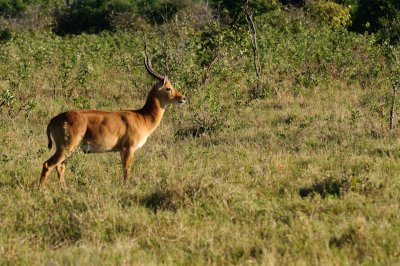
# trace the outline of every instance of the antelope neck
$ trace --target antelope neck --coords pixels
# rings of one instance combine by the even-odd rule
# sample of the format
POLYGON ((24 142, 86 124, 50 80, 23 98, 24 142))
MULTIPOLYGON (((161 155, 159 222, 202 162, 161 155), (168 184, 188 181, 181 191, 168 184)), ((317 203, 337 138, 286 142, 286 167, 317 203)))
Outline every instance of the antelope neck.
POLYGON ((138 113, 140 113, 148 122, 149 120, 149 127, 150 131, 153 131, 159 124, 162 118, 165 111, 165 107, 162 104, 159 99, 151 95, 149 95, 147 99, 145 104, 142 109, 140 109, 138 113))

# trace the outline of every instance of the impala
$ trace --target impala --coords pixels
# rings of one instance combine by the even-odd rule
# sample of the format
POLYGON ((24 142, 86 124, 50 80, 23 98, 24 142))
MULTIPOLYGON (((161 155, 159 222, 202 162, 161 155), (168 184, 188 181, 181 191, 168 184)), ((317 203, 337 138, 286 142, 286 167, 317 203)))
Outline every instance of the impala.
POLYGON ((107 112, 95 110, 73 110, 62 113, 52 118, 47 126, 48 148, 51 149, 53 138, 55 144, 56 150, 54 155, 44 162, 39 184, 40 190, 45 187, 46 180, 52 169, 56 169, 60 183, 64 188, 65 184, 64 176, 66 164, 66 159, 75 151, 79 144, 84 153, 111 152, 119 152, 121 156, 124 181, 127 181, 130 173, 134 152, 145 144, 148 138, 158 126, 164 114, 167 105, 172 104, 180 105, 186 103, 186 98, 173 87, 167 76, 158 74, 152 68, 145 49, 144 65, 148 73, 158 81, 150 91, 144 106, 140 110, 107 112))

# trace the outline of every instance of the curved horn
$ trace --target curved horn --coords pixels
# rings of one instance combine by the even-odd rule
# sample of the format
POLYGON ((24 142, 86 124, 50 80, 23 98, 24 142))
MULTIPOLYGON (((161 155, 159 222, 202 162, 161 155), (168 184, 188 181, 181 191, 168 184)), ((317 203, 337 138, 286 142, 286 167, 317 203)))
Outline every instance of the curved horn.
POLYGON ((157 79, 161 81, 164 81, 165 78, 166 77, 158 73, 154 70, 152 68, 151 63, 148 57, 147 52, 147 47, 144 33, 143 32, 143 36, 142 40, 144 45, 145 51, 144 50, 145 55, 144 62, 146 69, 150 75, 157 79))

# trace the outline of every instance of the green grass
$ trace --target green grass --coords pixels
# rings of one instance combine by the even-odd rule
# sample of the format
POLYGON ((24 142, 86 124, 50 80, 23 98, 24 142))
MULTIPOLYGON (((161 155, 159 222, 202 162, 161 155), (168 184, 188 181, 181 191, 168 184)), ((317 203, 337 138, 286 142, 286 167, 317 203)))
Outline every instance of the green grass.
MULTIPOLYGON (((76 108, 100 108, 104 110, 135 109, 141 107, 152 82, 144 71, 139 36, 120 33, 59 38, 51 34, 22 32, 0 48, 0 89, 7 104, 1 104, 0 136, 0 264, 23 265, 64 264, 68 265, 197 264, 315 264, 319 265, 366 264, 392 265, 400 262, 400 199, 399 128, 388 131, 388 74, 378 48, 370 47, 366 37, 334 32, 342 42, 334 51, 320 51, 327 61, 331 53, 338 54, 323 66, 316 64, 316 57, 305 65, 307 50, 303 50, 303 39, 316 49, 333 38, 329 32, 322 32, 319 38, 293 38, 283 30, 278 37, 296 50, 298 54, 283 54, 279 42, 274 38, 269 46, 262 47, 268 97, 251 100, 250 93, 251 59, 230 54, 216 64, 208 85, 194 85, 203 70, 195 64, 196 56, 188 43, 184 50, 170 48, 175 59, 171 78, 189 98, 187 106, 168 108, 163 121, 144 147, 136 152, 130 183, 123 185, 122 169, 118 153, 86 155, 79 151, 68 160, 66 175, 67 189, 61 189, 55 173, 50 176, 47 190, 39 193, 38 180, 43 162, 53 153, 47 150, 45 128, 50 118, 61 111, 76 108), (298 79, 304 71, 316 74, 313 82, 303 82, 298 79), (218 126, 208 128, 193 135, 194 130, 211 124, 218 126), (188 66, 182 69, 179 62, 187 62, 188 66), (355 52, 347 47, 359 46, 355 52)), ((153 41, 154 53, 159 56, 159 42, 153 41)), ((272 29, 266 29, 260 38, 267 39, 272 29)), ((194 37, 181 32, 180 38, 186 40, 194 37)), ((163 68, 153 62, 156 69, 163 68)))

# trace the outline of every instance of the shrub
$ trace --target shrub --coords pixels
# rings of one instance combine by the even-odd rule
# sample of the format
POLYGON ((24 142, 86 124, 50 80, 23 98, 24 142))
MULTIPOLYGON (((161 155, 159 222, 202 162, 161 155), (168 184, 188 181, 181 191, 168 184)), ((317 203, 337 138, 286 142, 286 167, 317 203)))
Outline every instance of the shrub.
POLYGON ((170 0, 142 1, 116 0, 81 0, 56 11, 55 17, 56 21, 54 32, 60 35, 87 33, 97 33, 105 30, 126 29, 132 25, 135 27, 142 22, 138 17, 141 17, 148 21, 156 24, 160 24, 171 20, 178 11, 188 6, 191 1, 187 0, 170 0), (127 21, 122 21, 127 18, 127 21))
POLYGON ((54 30, 55 33, 60 35, 73 34, 78 34, 82 32, 93 33, 97 33, 101 31, 110 29, 110 25, 107 19, 109 11, 105 2, 106 1, 102 1, 85 0, 83 1, 75 2, 75 4, 66 7, 60 10, 56 11, 55 18, 56 24, 54 30))
POLYGON ((1 0, 0 3, 0 14, 4 16, 14 16, 20 13, 25 10, 25 4, 23 0, 1 0))
POLYGON ((138 3, 138 8, 141 13, 149 22, 153 22, 156 24, 161 24, 169 21, 174 18, 177 12, 185 8, 190 5, 192 1, 188 0, 155 0, 151 1, 142 1, 138 3))
POLYGON ((309 6, 312 17, 323 24, 328 26, 332 28, 346 27, 351 24, 351 20, 350 9, 349 7, 345 7, 341 5, 334 2, 328 1, 318 1, 313 3, 309 6))
POLYGON ((383 18, 381 21, 382 27, 378 32, 378 36, 381 41, 385 41, 386 39, 389 43, 393 44, 397 44, 400 43, 400 11, 395 14, 393 19, 387 18, 383 18))
POLYGON ((353 23, 351 29, 357 32, 362 32, 366 31, 370 33, 378 33, 381 40, 387 40, 393 43, 400 43, 400 2, 397 0, 359 0, 356 8, 353 15, 353 23))

